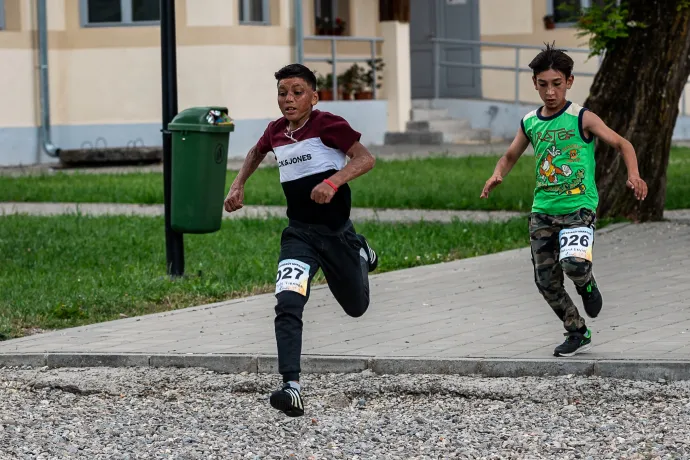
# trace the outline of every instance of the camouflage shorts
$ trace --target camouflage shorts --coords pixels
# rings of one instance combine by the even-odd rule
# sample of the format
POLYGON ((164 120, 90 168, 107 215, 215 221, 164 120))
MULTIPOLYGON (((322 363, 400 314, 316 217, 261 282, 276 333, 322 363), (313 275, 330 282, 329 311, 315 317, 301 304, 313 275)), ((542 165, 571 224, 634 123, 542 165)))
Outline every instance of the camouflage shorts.
POLYGON ((569 228, 586 227, 595 228, 596 215, 593 211, 584 208, 573 213, 562 215, 553 215, 538 213, 531 213, 529 217, 529 226, 532 260, 534 271, 535 282, 540 292, 557 315, 563 321, 565 329, 573 332, 583 327, 585 323, 564 287, 564 273, 578 286, 583 286, 590 281, 592 270, 592 263, 585 259, 570 257, 559 261, 560 246, 559 237, 560 230, 569 228))

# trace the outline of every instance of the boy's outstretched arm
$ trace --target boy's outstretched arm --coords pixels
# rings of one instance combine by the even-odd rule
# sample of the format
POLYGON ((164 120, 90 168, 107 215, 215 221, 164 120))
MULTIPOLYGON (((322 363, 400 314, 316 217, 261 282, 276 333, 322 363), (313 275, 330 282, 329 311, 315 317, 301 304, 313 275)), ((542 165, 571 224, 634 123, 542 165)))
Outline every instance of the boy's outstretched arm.
POLYGON ((503 179, 512 169, 520 157, 529 145, 529 140, 524 133, 521 127, 518 130, 514 139, 504 155, 498 161, 492 176, 487 181, 479 198, 487 198, 493 189, 502 183, 503 179))
POLYGON ((247 180, 259 166, 265 157, 267 153, 260 153, 258 147, 254 146, 248 153, 242 166, 238 174, 232 184, 224 203, 224 207, 227 212, 233 212, 243 207, 244 191, 244 186, 247 180))
POLYGON ((640 178, 636 155, 634 148, 630 142, 618 134, 606 125, 601 118, 592 112, 588 110, 584 112, 583 121, 583 128, 601 139, 609 145, 619 151, 623 157, 628 173, 627 186, 633 190, 637 199, 642 201, 646 198, 648 191, 648 187, 644 180, 640 178))

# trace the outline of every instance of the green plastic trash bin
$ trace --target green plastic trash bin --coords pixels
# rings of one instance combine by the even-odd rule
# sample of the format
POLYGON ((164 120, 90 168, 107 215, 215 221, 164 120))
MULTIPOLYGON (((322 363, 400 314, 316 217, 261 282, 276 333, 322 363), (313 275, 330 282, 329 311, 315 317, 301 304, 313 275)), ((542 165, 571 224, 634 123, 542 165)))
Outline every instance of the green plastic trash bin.
POLYGON ((171 213, 171 226, 173 230, 182 233, 211 233, 220 229, 222 220, 229 138, 229 133, 234 130, 234 125, 228 115, 228 109, 223 107, 192 107, 181 112, 169 123, 168 128, 172 133, 171 213))

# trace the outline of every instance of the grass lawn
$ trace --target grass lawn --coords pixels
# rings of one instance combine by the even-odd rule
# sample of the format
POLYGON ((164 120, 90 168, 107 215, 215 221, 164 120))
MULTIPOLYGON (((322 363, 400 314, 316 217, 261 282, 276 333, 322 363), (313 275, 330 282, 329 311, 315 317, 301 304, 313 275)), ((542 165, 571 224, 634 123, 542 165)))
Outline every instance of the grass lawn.
MULTIPOLYGON (((30 328, 53 329, 92 323, 119 318, 121 314, 132 316, 213 302, 253 293, 268 292, 273 288, 281 232, 287 220, 282 219, 225 221, 220 232, 204 235, 185 235, 186 278, 173 282, 165 276, 165 254, 162 218, 140 217, 101 217, 69 216, 45 217, 12 215, 0 218, 0 332, 3 339, 25 335, 30 328)), ((378 273, 387 271, 492 253, 528 245, 527 222, 521 218, 505 223, 474 224, 465 222, 400 224, 368 223, 357 224, 357 230, 366 235, 381 257, 378 273)))
MULTIPOLYGON (((355 180, 353 184, 353 206, 364 207, 475 210, 503 210, 530 211, 534 182, 534 156, 523 156, 501 186, 496 189, 489 200, 480 200, 479 196, 485 182, 492 172, 498 157, 471 157, 451 158, 447 157, 393 161, 379 161, 372 172, 355 180)), ((153 204, 163 202, 162 175, 157 173, 117 175, 69 174, 60 173, 53 175, 13 178, 0 176, 0 201, 38 202, 43 201, 70 202, 107 202, 153 204)), ((668 183, 666 209, 690 208, 690 182, 686 179, 690 174, 690 148, 673 148, 667 178, 668 183)), ((261 168, 250 178, 245 193, 246 204, 265 205, 284 205, 285 201, 280 185, 277 168, 261 168)), ((226 191, 237 173, 229 170, 226 185, 226 191)))

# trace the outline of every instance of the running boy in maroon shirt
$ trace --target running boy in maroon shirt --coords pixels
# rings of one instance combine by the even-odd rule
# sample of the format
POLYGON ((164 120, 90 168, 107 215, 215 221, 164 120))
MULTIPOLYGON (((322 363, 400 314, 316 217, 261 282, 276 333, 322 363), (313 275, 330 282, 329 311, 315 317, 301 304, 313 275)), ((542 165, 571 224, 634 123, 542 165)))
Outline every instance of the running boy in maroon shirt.
POLYGON ((242 208, 245 183, 271 150, 278 161, 281 183, 287 202, 287 215, 289 222, 282 235, 275 294, 277 300, 275 323, 279 368, 283 378, 283 386, 271 394, 270 402, 273 407, 292 417, 304 415, 304 407, 299 385, 304 307, 309 297, 311 282, 318 269, 322 270, 332 293, 347 314, 353 317, 361 317, 369 306, 368 273, 377 267, 377 257, 363 236, 356 233, 350 218, 351 196, 348 182, 373 169, 375 158, 359 141, 361 136, 341 117, 314 109, 318 100, 315 74, 302 64, 290 64, 276 72, 278 103, 283 117, 269 123, 263 135, 249 153, 229 192, 224 205, 227 212, 242 208))

